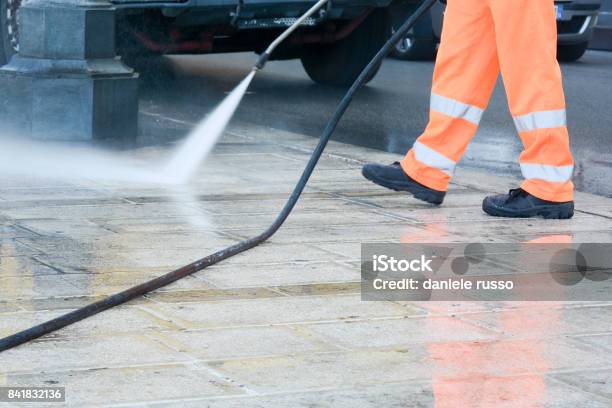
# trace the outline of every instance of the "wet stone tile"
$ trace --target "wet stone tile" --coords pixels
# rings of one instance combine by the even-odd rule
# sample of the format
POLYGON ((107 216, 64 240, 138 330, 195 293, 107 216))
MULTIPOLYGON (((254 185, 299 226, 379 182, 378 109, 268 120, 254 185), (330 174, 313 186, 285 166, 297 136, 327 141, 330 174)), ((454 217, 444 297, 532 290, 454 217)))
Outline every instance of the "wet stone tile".
POLYGON ((386 302, 360 302, 360 295, 328 296, 304 296, 288 297, 275 292, 278 296, 273 296, 263 291, 262 295, 241 300, 200 302, 186 303, 177 296, 175 304, 155 304, 148 306, 153 310, 168 319, 179 322, 183 326, 193 328, 204 328, 278 324, 290 324, 321 321, 398 316, 403 316, 412 312, 398 305, 386 302))
POLYGON ((452 317, 407 317, 398 319, 379 319, 368 321, 353 321, 338 323, 325 323, 308 326, 308 330, 313 331, 332 342, 350 348, 391 347, 399 347, 417 343, 460 342, 470 342, 491 340, 497 337, 495 333, 452 317))
MULTIPOLYGON (((80 295, 94 296, 114 294, 147 281, 149 281, 171 272, 171 270, 160 269, 156 271, 154 270, 145 269, 140 271, 95 273, 89 274, 66 274, 62 278, 78 289, 80 295)), ((207 290, 211 288, 209 284, 192 276, 187 276, 156 291, 162 292, 172 292, 188 290, 207 290)))
MULTIPOLYGON (((179 291, 168 290, 152 292, 145 296, 155 302, 164 303, 195 303, 213 301, 236 300, 244 299, 271 298, 282 296, 282 294, 270 288, 265 288, 257 287, 255 288, 216 289, 218 288, 196 290, 192 289, 178 290, 179 291)), ((178 307, 183 309, 183 306, 178 307)))
POLYGON ((561 335, 585 335, 609 332, 612 327, 612 310, 611 306, 559 307, 560 302, 551 302, 557 305, 512 309, 504 309, 486 313, 473 313, 462 315, 461 320, 492 330, 505 336, 522 338, 529 337, 556 336, 561 335), (523 324, 515 324, 519 320, 523 324))
POLYGON ((221 361, 213 365, 218 370, 241 381, 247 381, 251 388, 259 392, 300 391, 328 388, 339 388, 346 384, 380 384, 404 381, 426 380, 432 372, 425 360, 426 352, 422 349, 398 351, 377 351, 353 353, 348 352, 336 353, 319 353, 303 355, 221 361))
POLYGON ((44 219, 17 220, 16 222, 19 226, 42 236, 53 236, 77 238, 84 236, 104 236, 113 235, 114 231, 107 229, 87 220, 72 221, 68 220, 44 219))
POLYGON ((340 295, 360 293, 361 283, 356 281, 351 282, 341 282, 321 283, 317 283, 298 285, 293 285, 277 286, 273 288, 284 294, 292 296, 310 296, 333 295, 340 295))
POLYGON ((98 203, 92 199, 91 205, 75 205, 68 203, 62 205, 46 206, 42 205, 24 206, 10 210, 4 210, 3 213, 17 220, 22 220, 26 223, 30 220, 44 219, 49 220, 55 220, 59 223, 62 220, 111 219, 154 218, 173 217, 182 216, 190 214, 198 214, 198 211, 187 203, 174 203, 171 196, 167 198, 168 203, 160 202, 152 204, 148 203, 128 203, 124 200, 106 200, 106 203, 98 203))
POLYGON ((325 262, 291 263, 251 265, 247 268, 224 265, 213 266, 197 276, 216 287, 225 288, 230 288, 254 286, 269 286, 292 285, 307 283, 358 281, 360 278, 359 271, 338 263, 325 262))
POLYGON ((0 364, 5 372, 24 373, 38 373, 42 371, 55 371, 73 369, 117 367, 130 366, 136 364, 150 364, 187 361, 187 357, 143 336, 137 335, 115 335, 111 337, 94 337, 70 339, 44 340, 35 341, 13 349, 8 350, 0 354, 0 364))
MULTIPOLYGON (((126 334, 140 334, 151 331, 159 331, 178 330, 182 328, 168 321, 147 312, 139 306, 127 306, 123 305, 98 314, 66 327, 55 333, 51 336, 56 339, 63 338, 67 340, 74 338, 82 338, 90 336, 110 336, 126 334)), ((9 335, 72 311, 74 309, 56 309, 58 310, 24 311, 0 314, 0 335, 9 335)))
POLYGON ((251 327, 249 328, 234 328, 197 331, 181 331, 157 333, 153 336, 194 357, 205 360, 214 360, 235 358, 305 353, 325 351, 335 349, 331 345, 308 336, 295 329, 284 327, 251 327))
POLYGON ((331 262, 339 260, 339 256, 332 254, 309 245, 271 245, 267 242, 255 248, 247 253, 242 253, 224 261, 219 265, 228 266, 236 266, 248 273, 248 266, 258 264, 290 264, 313 262, 320 262, 324 261, 331 262))
POLYGON ((164 400, 201 398, 205 396, 214 397, 233 395, 243 395, 244 391, 228 382, 221 379, 203 369, 195 368, 188 364, 165 364, 140 367, 106 368, 87 370, 60 371, 8 376, 7 381, 13 386, 47 386, 60 384, 66 387, 66 405, 75 407, 92 406, 108 406, 112 404, 139 403, 144 403, 164 400))
POLYGON ((23 201, 57 199, 97 199, 95 198, 105 199, 114 198, 109 194, 102 190, 77 187, 78 186, 66 187, 51 186, 42 188, 14 188, 8 189, 6 188, 0 189, 0 196, 6 201, 23 201))
POLYGON ((23 277, 37 275, 53 275, 64 272, 61 270, 45 264, 32 257, 26 256, 11 256, 7 257, 0 257, 0 278, 7 277, 23 277))
POLYGON ((390 407, 396 408, 403 407, 428 407, 434 405, 434 398, 430 385, 423 383, 379 384, 374 383, 350 389, 322 390, 309 391, 293 390, 279 394, 260 394, 212 400, 203 399, 192 401, 184 400, 172 402, 167 402, 163 405, 170 407, 197 408, 205 404, 211 407, 220 408, 259 408, 264 407, 293 408, 303 408, 321 406, 343 408, 353 408, 357 406, 367 408, 390 407))
POLYGON ((586 335, 573 337, 574 341, 585 344, 589 346, 598 351, 601 350, 607 353, 612 352, 612 333, 609 333, 610 327, 604 328, 602 329, 609 330, 605 333, 601 333, 594 335, 586 335))
POLYGON ((0 277, 0 298, 5 299, 25 299, 80 295, 80 290, 65 280, 61 274, 54 274, 52 275, 30 275, 20 276, 0 277))
POLYGON ((555 374, 554 378, 591 394, 607 399, 610 404, 612 404, 612 370, 608 369, 606 370, 592 370, 555 374))
POLYGON ((5 239, 26 238, 39 236, 40 234, 25 228, 21 228, 18 226, 13 224, 9 224, 5 222, 0 222, 0 239, 5 239))

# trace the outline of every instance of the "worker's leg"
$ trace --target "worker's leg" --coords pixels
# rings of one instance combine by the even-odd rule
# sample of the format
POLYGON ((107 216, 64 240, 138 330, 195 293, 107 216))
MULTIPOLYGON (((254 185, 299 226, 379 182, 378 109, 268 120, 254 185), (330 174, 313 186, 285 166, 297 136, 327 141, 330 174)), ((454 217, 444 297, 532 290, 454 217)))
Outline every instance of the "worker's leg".
POLYGON ((572 201, 573 185, 571 181, 573 170, 573 159, 570 151, 568 131, 566 125, 565 100, 562 85, 561 73, 556 57, 557 35, 556 20, 553 0, 489 0, 494 20, 499 61, 512 115, 525 148, 519 159, 522 172, 525 179, 520 188, 543 200, 559 202, 572 201))
POLYGON ((475 134, 482 114, 488 103, 499 73, 493 21, 488 2, 483 0, 449 0, 445 16, 442 37, 434 73, 430 107, 430 120, 424 132, 418 139, 401 163, 403 170, 413 179, 430 188, 441 191, 446 191, 456 164, 463 154, 469 142, 475 134))

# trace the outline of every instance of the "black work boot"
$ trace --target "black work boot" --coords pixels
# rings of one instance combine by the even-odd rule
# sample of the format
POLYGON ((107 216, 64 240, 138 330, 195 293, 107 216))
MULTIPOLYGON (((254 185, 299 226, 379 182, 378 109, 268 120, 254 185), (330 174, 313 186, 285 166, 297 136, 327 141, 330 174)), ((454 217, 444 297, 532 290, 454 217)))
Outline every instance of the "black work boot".
POLYGON ((425 186, 417 182, 408 176, 403 170, 398 161, 390 165, 385 165, 373 163, 367 164, 363 166, 362 173, 365 178, 381 186, 397 191, 406 191, 411 193, 415 198, 432 204, 439 205, 443 202, 446 192, 432 189, 425 186))
POLYGON ((500 217, 523 218, 541 216, 546 219, 568 219, 572 217, 574 212, 574 202, 555 202, 542 200, 530 194, 522 189, 518 188, 509 191, 508 195, 498 195, 486 197, 483 202, 483 209, 487 214, 500 217))

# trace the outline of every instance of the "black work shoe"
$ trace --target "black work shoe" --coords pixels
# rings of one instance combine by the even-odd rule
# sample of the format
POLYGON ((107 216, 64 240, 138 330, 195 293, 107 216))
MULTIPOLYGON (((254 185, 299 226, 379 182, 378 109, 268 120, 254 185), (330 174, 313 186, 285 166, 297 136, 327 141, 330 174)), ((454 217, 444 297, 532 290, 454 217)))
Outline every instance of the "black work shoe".
POLYGON ((406 191, 411 193, 416 198, 429 203, 438 205, 443 202, 446 192, 432 189, 425 186, 417 182, 408 176, 403 170, 398 161, 390 165, 385 165, 373 163, 367 164, 363 166, 362 173, 365 178, 381 186, 397 191, 406 191))
POLYGON ((509 191, 508 195, 501 195, 489 196, 485 198, 482 205, 484 212, 492 216, 516 218, 523 218, 541 216, 546 219, 568 219, 572 217, 574 212, 574 202, 555 202, 542 200, 530 194, 522 189, 518 188, 509 191))

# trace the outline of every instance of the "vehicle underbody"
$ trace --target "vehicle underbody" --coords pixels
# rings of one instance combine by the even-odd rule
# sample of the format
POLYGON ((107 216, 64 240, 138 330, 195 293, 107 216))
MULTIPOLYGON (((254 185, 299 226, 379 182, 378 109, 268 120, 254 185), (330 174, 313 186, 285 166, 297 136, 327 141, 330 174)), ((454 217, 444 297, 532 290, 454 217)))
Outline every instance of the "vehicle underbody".
MULTIPOLYGON (((128 64, 137 65, 139 59, 168 54, 196 54, 252 51, 260 54, 274 38, 315 3, 311 1, 287 0, 196 0, 155 2, 144 0, 115 0, 117 52, 128 64)), ((307 73, 316 82, 334 85, 345 85, 351 83, 391 33, 391 16, 408 15, 418 0, 340 0, 332 1, 309 19, 273 54, 271 59, 301 59, 307 73)), ((21 0, 0 0, 1 9, 0 32, 0 63, 5 64, 19 48, 19 31, 17 15, 21 0)))
MULTIPOLYGON (((159 8, 148 10, 119 12, 118 23, 118 43, 119 53, 178 54, 218 53, 251 51, 260 52, 279 34, 294 21, 296 17, 283 17, 259 19, 255 17, 249 19, 237 18, 224 24, 194 25, 190 18, 166 17, 159 8)), ((329 44, 342 40, 351 34, 375 9, 374 7, 361 7, 347 18, 337 19, 322 17, 311 19, 278 50, 274 58, 298 58, 302 47, 314 44, 329 44)))

